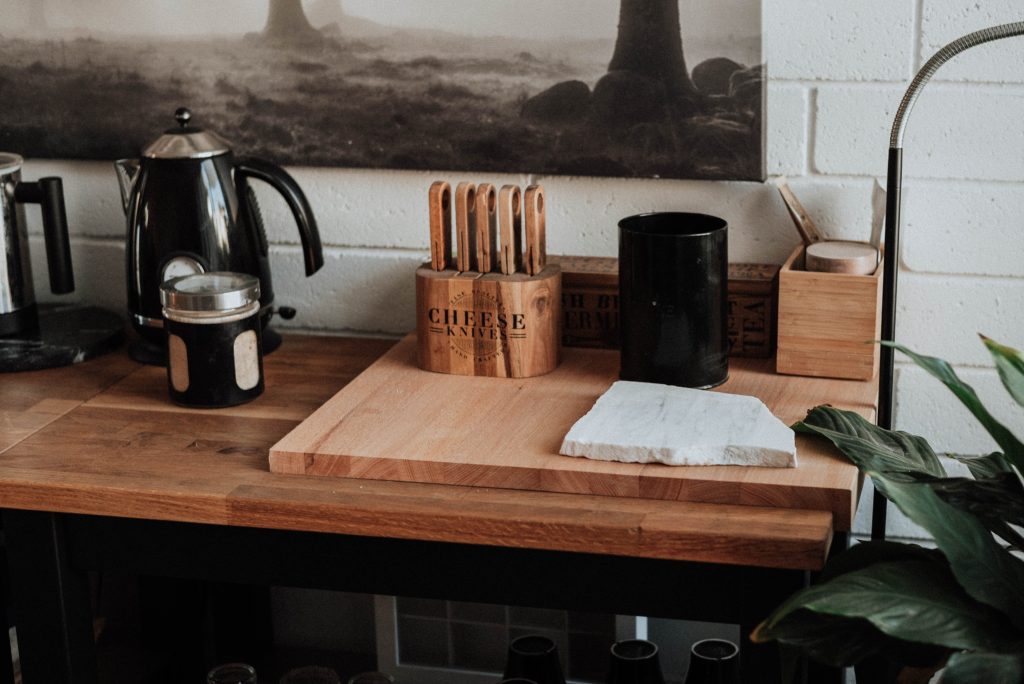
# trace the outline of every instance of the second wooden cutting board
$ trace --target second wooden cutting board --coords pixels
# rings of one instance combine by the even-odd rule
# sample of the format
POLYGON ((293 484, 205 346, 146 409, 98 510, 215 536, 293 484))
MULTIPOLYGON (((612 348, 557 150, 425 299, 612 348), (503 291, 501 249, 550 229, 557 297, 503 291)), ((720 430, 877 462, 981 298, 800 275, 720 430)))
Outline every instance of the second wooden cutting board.
MULTIPOLYGON (((850 528, 859 485, 857 469, 826 446, 798 438, 800 468, 788 469, 723 466, 681 467, 616 463, 560 456, 557 452, 564 435, 618 376, 618 354, 603 350, 568 349, 561 367, 546 376, 516 380, 431 373, 417 369, 415 337, 411 335, 396 346, 270 449, 270 467, 273 472, 561 492, 825 510, 833 513, 838 531, 850 528)), ((758 396, 787 424, 801 418, 809 407, 826 402, 872 415, 875 387, 872 383, 783 377, 770 373, 770 360, 743 359, 735 361, 725 391, 758 396)))

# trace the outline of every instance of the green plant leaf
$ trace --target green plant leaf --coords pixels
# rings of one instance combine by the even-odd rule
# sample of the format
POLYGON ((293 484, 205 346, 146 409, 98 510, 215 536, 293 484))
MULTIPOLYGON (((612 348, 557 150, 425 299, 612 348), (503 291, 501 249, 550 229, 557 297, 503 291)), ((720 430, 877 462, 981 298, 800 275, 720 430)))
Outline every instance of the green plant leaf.
POLYGON ((972 597, 1007 614, 1018 627, 1024 628, 1024 563, 998 544, 991 534, 974 515, 957 509, 944 501, 928 483, 907 481, 906 477, 892 477, 878 473, 871 473, 875 486, 910 519, 927 530, 946 557, 957 580, 972 597))
POLYGON ((981 334, 981 339, 994 359, 997 370, 1004 386, 1012 397, 1019 405, 1024 406, 1024 358, 1018 350, 998 343, 981 334))
POLYGON ((824 582, 843 574, 865 568, 880 562, 909 561, 913 560, 936 563, 949 570, 949 564, 941 551, 913 544, 881 540, 874 540, 857 543, 831 558, 819 576, 818 581, 824 582))
POLYGON ((857 664, 868 656, 881 655, 901 665, 916 666, 934 665, 941 662, 949 653, 949 649, 926 644, 916 643, 890 637, 880 631, 866 619, 843 617, 801 609, 788 614, 772 627, 771 638, 788 647, 797 649, 811 659, 833 667, 847 667, 857 664))
POLYGON ((974 600, 964 592, 948 570, 932 562, 914 560, 878 563, 863 569, 841 575, 829 581, 803 590, 792 597, 755 630, 753 638, 759 641, 775 639, 777 634, 788 636, 786 618, 801 609, 846 618, 862 618, 882 633, 902 640, 937 645, 955 649, 980 649, 1004 653, 1016 653, 1024 649, 1024 635, 1017 631, 1001 613, 974 600))
POLYGON ((886 430, 873 424, 857 413, 828 406, 819 406, 809 411, 804 420, 794 425, 793 429, 798 433, 813 434, 825 437, 862 470, 877 472, 922 472, 938 477, 944 477, 946 473, 938 458, 925 439, 903 432, 886 430))
POLYGON ((1022 684, 1024 680, 1024 655, 1018 654, 1014 655, 977 652, 963 652, 951 656, 941 678, 942 684, 1022 684))
POLYGON ((1014 473, 1001 473, 994 476, 975 479, 959 478, 935 478, 929 475, 913 474, 889 474, 890 479, 898 480, 903 477, 928 484, 944 501, 957 509, 971 513, 979 519, 986 528, 998 535, 1014 547, 1024 551, 1024 537, 1009 525, 1024 526, 1024 488, 1014 473))
POLYGON ((1010 463, 1001 452, 994 452, 988 455, 980 456, 945 454, 965 465, 976 479, 996 476, 1001 474, 1014 472, 1010 463))
POLYGON ((951 365, 942 359, 918 354, 900 345, 882 341, 881 344, 893 347, 908 356, 920 367, 939 380, 954 393, 989 433, 1018 470, 1024 473, 1024 444, 1008 429, 991 415, 981 402, 973 388, 959 379, 951 365))

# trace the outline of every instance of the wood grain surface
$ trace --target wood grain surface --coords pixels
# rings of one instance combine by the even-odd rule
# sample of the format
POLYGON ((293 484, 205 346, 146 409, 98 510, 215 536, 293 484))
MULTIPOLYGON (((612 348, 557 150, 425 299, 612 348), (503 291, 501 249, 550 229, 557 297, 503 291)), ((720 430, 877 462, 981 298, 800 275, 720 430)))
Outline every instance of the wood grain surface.
MULTIPOLYGON (((618 376, 618 354, 603 350, 565 349, 562 365, 549 375, 515 381, 424 373, 416 367, 416 341, 412 335, 393 348, 270 450, 272 472, 598 495, 818 510, 832 513, 837 530, 850 530, 859 490, 859 473, 852 464, 821 443, 798 437, 798 469, 722 466, 680 467, 603 462, 557 455, 563 436, 618 376)), ((771 372, 771 360, 744 359, 732 361, 730 379, 719 391, 759 396, 782 421, 792 424, 817 404, 829 403, 873 417, 876 388, 873 383, 780 377, 771 372)))
POLYGON ((393 345, 393 341, 288 335, 282 348, 265 359, 266 394, 245 407, 200 411, 176 407, 167 400, 164 370, 137 366, 121 352, 72 367, 4 377, 0 389, 5 411, 25 410, 44 402, 73 402, 77 405, 47 403, 40 406, 45 423, 19 439, 11 430, 0 461, 0 506, 24 509, 265 528, 401 538, 813 570, 821 568, 833 534, 830 512, 567 494, 356 479, 282 476, 267 471, 267 449, 299 424, 296 415, 310 413, 393 345))
POLYGON ((558 364, 560 356, 561 284, 559 267, 552 264, 533 277, 521 272, 508 275, 494 273, 463 273, 447 270, 438 272, 424 266, 416 270, 416 315, 419 368, 437 373, 509 378, 531 377, 551 372, 558 364))
POLYGON ((883 263, 879 264, 873 276, 803 271, 803 247, 798 247, 783 265, 779 275, 778 326, 776 369, 778 373, 827 378, 841 378, 865 381, 874 380, 879 370, 880 346, 872 342, 881 338, 881 308, 883 263))

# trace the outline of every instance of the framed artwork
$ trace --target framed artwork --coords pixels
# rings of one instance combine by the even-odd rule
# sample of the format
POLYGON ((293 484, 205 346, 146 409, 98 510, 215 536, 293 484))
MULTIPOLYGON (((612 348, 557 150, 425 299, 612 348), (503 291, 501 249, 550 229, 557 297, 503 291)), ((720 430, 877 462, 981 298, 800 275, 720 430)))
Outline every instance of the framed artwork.
POLYGON ((4 23, 0 27, 0 148, 30 157, 108 159, 133 155, 174 122, 171 114, 182 105, 194 111, 193 123, 220 133, 241 153, 264 156, 284 164, 366 168, 453 170, 626 177, 761 180, 765 174, 765 73, 761 44, 761 0, 263 0, 3 0, 4 23))

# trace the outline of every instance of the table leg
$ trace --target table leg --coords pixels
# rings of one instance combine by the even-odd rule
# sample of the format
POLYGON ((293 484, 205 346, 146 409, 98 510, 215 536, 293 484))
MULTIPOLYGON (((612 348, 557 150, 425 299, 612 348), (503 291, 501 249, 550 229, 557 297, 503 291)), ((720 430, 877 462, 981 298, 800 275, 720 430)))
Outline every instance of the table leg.
POLYGON ((69 566, 62 517, 56 514, 30 511, 3 510, 3 518, 12 590, 14 615, 20 653, 21 667, 25 684, 95 684, 97 680, 96 657, 93 636, 87 573, 69 566))

